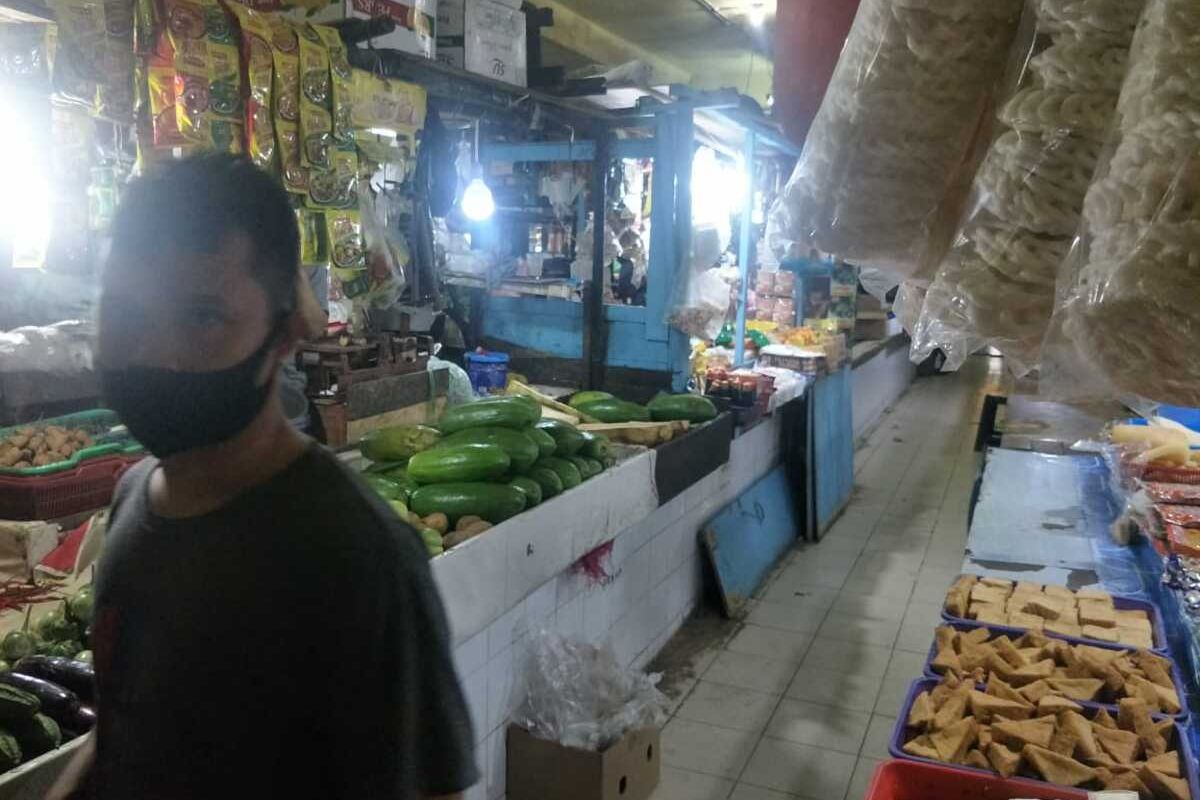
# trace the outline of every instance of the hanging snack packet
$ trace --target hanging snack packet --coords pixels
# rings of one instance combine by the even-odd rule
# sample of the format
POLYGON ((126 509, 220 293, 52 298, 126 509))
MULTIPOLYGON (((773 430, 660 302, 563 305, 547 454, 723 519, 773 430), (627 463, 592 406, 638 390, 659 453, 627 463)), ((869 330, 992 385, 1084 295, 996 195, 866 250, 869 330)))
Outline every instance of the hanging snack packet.
POLYGON ((346 297, 355 297, 366 293, 370 288, 363 245, 361 221, 357 210, 336 210, 325 213, 328 243, 333 275, 339 279, 346 297))
POLYGON ((237 18, 241 28, 242 50, 247 68, 248 89, 245 118, 248 154, 255 165, 272 171, 277 169, 274 125, 272 120, 273 54, 270 43, 271 29, 266 16, 238 3, 232 3, 228 6, 237 18))
POLYGON ((331 97, 331 84, 328 54, 320 38, 310 25, 301 25, 296 27, 299 37, 300 85, 300 132, 302 139, 302 158, 305 166, 324 168, 330 167, 330 152, 333 142, 332 137, 333 125, 330 111, 331 97))
POLYGON ((209 82, 210 112, 213 117, 241 124, 242 120, 239 49, 235 30, 229 13, 214 0, 207 0, 204 5, 207 51, 207 73, 209 82))
POLYGON ((186 0, 164 0, 165 23, 173 61, 176 126, 182 138, 189 143, 204 146, 211 145, 211 134, 206 113, 209 107, 207 42, 203 7, 186 0))
POLYGON ((309 206, 322 208, 351 208, 357 204, 357 184, 359 164, 357 153, 353 147, 335 147, 330 150, 330 164, 328 168, 313 167, 308 174, 309 206))
POLYGON ((314 25, 311 26, 326 47, 330 68, 333 129, 333 139, 339 145, 354 146, 354 128, 352 116, 353 88, 353 71, 348 61, 346 48, 337 30, 326 26, 314 25))
POLYGON ((351 123, 355 130, 366 130, 377 128, 395 130, 398 134, 423 128, 426 114, 427 100, 426 92, 422 87, 396 79, 385 79, 363 70, 353 70, 351 85, 351 123))
POLYGON ((329 260, 327 249, 324 245, 325 225, 324 213, 304 208, 295 209, 300 235, 300 264, 309 265, 327 264, 329 260))
POLYGON ((299 127, 300 105, 300 67, 297 36, 294 27, 273 14, 268 20, 274 71, 272 95, 273 103, 273 121, 279 153, 281 172, 285 188, 290 192, 307 195, 308 183, 308 173, 302 164, 301 143, 299 127))

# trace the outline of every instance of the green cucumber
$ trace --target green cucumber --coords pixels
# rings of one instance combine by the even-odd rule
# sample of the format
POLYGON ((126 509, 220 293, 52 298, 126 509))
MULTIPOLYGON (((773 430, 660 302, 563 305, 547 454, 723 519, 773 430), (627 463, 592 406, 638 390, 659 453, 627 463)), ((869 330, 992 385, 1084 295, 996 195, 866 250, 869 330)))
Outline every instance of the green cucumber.
POLYGON ((544 466, 553 470, 562 482, 564 491, 577 487, 582 481, 582 476, 578 468, 572 463, 564 458, 554 457, 540 459, 536 466, 544 466))
POLYGON ((385 499, 406 501, 409 493, 400 482, 380 474, 364 474, 363 478, 370 485, 372 489, 385 499))
POLYGON ((583 480, 587 480, 599 473, 599 470, 594 469, 589 462, 589 460, 577 455, 565 457, 570 463, 574 464, 579 471, 583 480))
POLYGON ((526 432, 507 428, 486 427, 488 428, 470 428, 450 435, 441 440, 433 449, 462 444, 490 444, 502 448, 510 457, 512 470, 518 473, 526 473, 540 455, 539 447, 526 432))
POLYGON ((650 411, 644 406, 618 399, 593 401, 581 404, 578 410, 604 423, 621 423, 635 421, 650 421, 650 411))
POLYGON ((587 431, 583 431, 584 444, 578 453, 587 458, 595 459, 602 462, 605 459, 609 457, 611 448, 608 438, 602 435, 587 431))
POLYGON ((548 467, 535 465, 527 477, 537 482, 541 488, 544 501, 564 492, 564 488, 562 480, 554 470, 548 467))
POLYGON ((553 436, 541 429, 533 427, 524 431, 534 442, 538 448, 540 457, 553 456, 557 447, 557 443, 553 436))
POLYGON ((611 393, 600 391, 580 391, 571 396, 567 404, 574 408, 578 408, 581 404, 601 400, 616 399, 611 393))
POLYGON ((658 421, 682 420, 699 423, 708 421, 716 417, 718 412, 714 404, 707 398, 694 394, 687 393, 674 395, 664 393, 656 396, 647 406, 653 420, 658 421))
POLYGON ((605 466, 602 461, 592 458, 585 457, 584 459, 589 465, 593 471, 593 475, 598 474, 604 470, 605 466))
POLYGON ((511 468, 511 459, 503 449, 493 444, 461 444, 423 451, 413 456, 407 468, 408 475, 419 484, 456 483, 493 480, 502 477, 511 468))
POLYGON ((524 493, 526 497, 526 507, 531 508, 540 504, 542 500, 542 489, 540 484, 535 480, 527 476, 519 476, 510 480, 509 485, 516 487, 524 493))
POLYGON ((568 423, 557 420, 544 419, 537 423, 535 428, 547 433, 556 441, 556 447, 554 455, 561 456, 574 455, 584 446, 585 440, 581 432, 574 426, 568 423))
POLYGON ((414 512, 423 517, 436 512, 445 514, 453 526, 462 516, 477 516, 494 524, 520 513, 526 506, 526 496, 519 488, 506 484, 469 482, 434 484, 419 488, 412 496, 410 506, 414 512))
POLYGON ((441 435, 437 429, 423 425, 403 425, 385 427, 369 431, 358 442, 359 449, 363 456, 375 462, 396 462, 409 458, 416 453, 429 448, 437 442, 441 435))
POLYGON ((501 427, 519 429, 531 426, 540 419, 541 410, 534 400, 517 396, 507 396, 477 401, 453 407, 446 412, 439 423, 440 430, 446 435, 471 428, 486 427, 501 427))
POLYGON ((407 501, 408 496, 420 486, 409 474, 408 476, 407 466, 394 468, 382 475, 388 479, 399 485, 403 492, 401 499, 407 501))

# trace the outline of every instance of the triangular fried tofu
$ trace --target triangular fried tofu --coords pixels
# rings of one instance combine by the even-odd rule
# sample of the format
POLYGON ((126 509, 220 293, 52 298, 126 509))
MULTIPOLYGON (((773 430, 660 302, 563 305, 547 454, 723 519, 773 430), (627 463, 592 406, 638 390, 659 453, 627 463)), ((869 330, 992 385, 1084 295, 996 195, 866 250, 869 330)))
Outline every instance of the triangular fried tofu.
POLYGON ((1134 792, 1143 800, 1148 800, 1153 797, 1151 790, 1141 781, 1136 772, 1128 769, 1120 770, 1097 769, 1098 778, 1106 790, 1115 791, 1127 791, 1134 792))
POLYGON ((1036 704, 1040 699, 1051 691, 1049 684, 1046 680, 1040 679, 1017 690, 1019 694, 1031 703, 1036 704))
POLYGON ((1141 747, 1140 741, 1135 733, 1127 731, 1094 726, 1094 735, 1102 750, 1120 764, 1132 764, 1137 760, 1141 747))
POLYGON ((1124 688, 1126 695, 1142 699, 1148 706, 1156 711, 1161 710, 1161 702, 1155 684, 1138 675, 1132 675, 1127 678, 1124 688))
POLYGON ((1004 778, 1012 777, 1017 772, 1021 758, 1020 754, 1009 749, 993 741, 987 746, 986 753, 992 768, 1004 778))
POLYGON ((1117 650, 1089 645, 1076 645, 1073 649, 1078 657, 1090 656, 1101 663, 1111 663, 1121 658, 1128 651, 1117 650))
POLYGON ((1033 744, 1047 748, 1055 732, 1055 719, 1051 717, 1040 717, 1028 720, 1016 721, 1005 720, 994 723, 991 727, 993 740, 1001 744, 1006 744, 1016 748, 1022 747, 1027 744, 1033 744))
POLYGON ((989 725, 984 725, 980 724, 977 735, 977 744, 980 749, 986 751, 987 746, 992 742, 991 730, 989 725))
POLYGON ((1172 777, 1182 777, 1179 754, 1175 751, 1168 751, 1150 758, 1146 762, 1146 766, 1151 769, 1162 774, 1172 777))
POLYGON ((976 628, 959 634, 960 645, 962 647, 981 644, 987 641, 992 632, 986 628, 976 628))
POLYGON ((1079 739, 1073 728, 1064 725, 1060 723, 1056 727, 1054 734, 1048 747, 1048 749, 1056 753, 1069 757, 1074 757, 1077 744, 1079 739))
POLYGON ((929 727, 933 730, 942 730, 957 722, 965 716, 968 700, 966 691, 960 690, 950 695, 936 711, 929 727))
POLYGON ((986 693, 998 697, 1031 707, 1036 704, 1031 702, 1019 692, 1013 688, 997 675, 993 673, 987 679, 986 693))
POLYGON ((939 759, 951 763, 961 763, 965 757, 966 753, 974 744, 977 736, 977 724, 973 717, 968 716, 961 719, 944 729, 930 735, 930 739, 939 755, 939 759))
POLYGON ((902 748, 905 753, 921 758, 926 758, 935 760, 939 760, 939 753, 933 745, 928 735, 921 735, 905 743, 902 748))
POLYGON ((1092 759, 1100 755, 1100 749, 1093 732, 1092 725, 1080 714, 1074 711, 1063 711, 1057 716, 1058 727, 1070 729, 1074 733, 1076 740, 1076 751, 1082 759, 1092 759))
POLYGON ((1064 696, 1075 700, 1090 701, 1094 700, 1104 685, 1103 681, 1093 678, 1051 678, 1046 679, 1051 688, 1064 696))
POLYGON ((1034 664, 1027 665, 1011 672, 1008 677, 1009 682, 1016 686, 1021 686, 1052 675, 1055 667, 1054 660, 1045 659, 1034 664))
POLYGON ((1067 698, 1054 695, 1046 695, 1038 702, 1037 713, 1038 716, 1055 716, 1061 711, 1069 710, 1078 712, 1083 708, 1073 701, 1067 698))
POLYGON ((1022 606, 1019 611, 1041 617, 1046 620, 1058 620, 1062 613, 1063 604, 1051 596, 1030 596, 1022 606))
POLYGON ((1007 637, 998 637, 993 643, 999 656, 1006 662, 1014 668, 1019 668, 1028 665, 1029 662, 1013 644, 1007 637))
POLYGON ((910 708, 907 725, 914 728, 923 729, 927 728, 934 718, 934 711, 929 692, 923 690, 914 700, 910 708))
POLYGON ((1078 786, 1096 778, 1097 771, 1069 757, 1061 755, 1045 748, 1030 744, 1023 747, 1022 756, 1047 782, 1069 786, 1078 786))
POLYGON ((948 648, 953 649, 957 636, 957 632, 953 627, 942 625, 935 628, 935 648, 937 652, 948 648))
POLYGON ((1120 642, 1118 631, 1119 629, 1115 627, 1103 627, 1094 625, 1084 624, 1080 626, 1081 638, 1083 638, 1114 643, 1120 642))
POLYGON ((993 718, 1002 719, 1026 719, 1032 716, 1033 709, 1026 703, 1014 701, 977 691, 971 691, 969 700, 972 714, 979 722, 984 723, 990 722, 993 718))
POLYGON ((1170 674, 1170 664, 1160 657, 1143 650, 1135 653, 1133 660, 1145 673, 1147 678, 1152 682, 1158 685, 1174 689, 1174 683, 1170 674))
POLYGON ((1164 719, 1159 721, 1154 722, 1154 726, 1157 732, 1169 743, 1173 741, 1175 729, 1174 719, 1164 719))
POLYGON ((945 647, 938 651, 930 665, 934 672, 939 673, 961 673, 963 669, 959 655, 950 647, 945 647))
POLYGON ((1028 631, 1017 640, 1016 645, 1019 648, 1036 647, 1044 647, 1052 641, 1049 638, 1038 632, 1034 631, 1028 631))
POLYGON ((1166 752, 1167 744, 1155 727, 1146 703, 1139 698, 1122 698, 1119 703, 1118 726, 1125 730, 1132 730, 1138 735, 1147 757, 1157 756, 1166 752))
POLYGON ((972 749, 967 752, 962 765, 990 771, 991 767, 985 755, 978 749, 972 749))
POLYGON ((1146 765, 1137 771, 1138 776, 1153 793, 1155 800, 1190 800, 1190 790, 1186 780, 1169 776, 1151 769, 1146 765))
POLYGON ((1106 709, 1100 708, 1091 720, 1094 726, 1117 730, 1118 726, 1106 709))
POLYGON ((1012 590, 1014 583, 1010 580, 1002 578, 981 576, 977 579, 979 583, 989 587, 1002 589, 1006 591, 1012 590))

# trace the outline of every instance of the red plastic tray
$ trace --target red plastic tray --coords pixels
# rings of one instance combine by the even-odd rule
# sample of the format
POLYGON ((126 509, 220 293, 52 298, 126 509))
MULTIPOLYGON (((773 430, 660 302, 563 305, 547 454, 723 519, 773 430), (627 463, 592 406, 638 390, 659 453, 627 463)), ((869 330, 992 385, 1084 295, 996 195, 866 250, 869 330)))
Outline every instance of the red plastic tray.
POLYGON ((1088 793, 1084 791, 1021 778, 1004 779, 999 776, 964 770, 955 767, 902 760, 890 760, 877 766, 864 800, 1012 800, 1016 798, 1029 798, 1033 800, 1086 800, 1088 793))
POLYGON ((0 519, 19 520, 52 520, 102 508, 110 504, 119 477, 141 457, 108 456, 81 461, 75 468, 41 476, 24 477, 0 475, 0 519))

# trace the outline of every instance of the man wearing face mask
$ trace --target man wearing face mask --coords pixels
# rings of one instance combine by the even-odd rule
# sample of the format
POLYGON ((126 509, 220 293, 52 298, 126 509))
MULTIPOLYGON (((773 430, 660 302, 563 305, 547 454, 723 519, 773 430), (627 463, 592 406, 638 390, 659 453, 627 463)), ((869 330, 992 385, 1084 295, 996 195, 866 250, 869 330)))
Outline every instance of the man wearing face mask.
POLYGON ((85 751, 54 793, 63 797, 85 781, 99 798, 178 800, 185 798, 424 798, 456 796, 477 780, 471 726, 455 673, 444 614, 420 537, 332 454, 289 426, 278 392, 278 366, 305 330, 295 303, 299 232, 286 196, 276 181, 239 157, 207 155, 167 164, 130 184, 113 224, 111 255, 103 276, 98 364, 107 401, 151 454, 126 475, 118 489, 97 581, 92 638, 98 687, 98 719, 89 771, 85 751))

